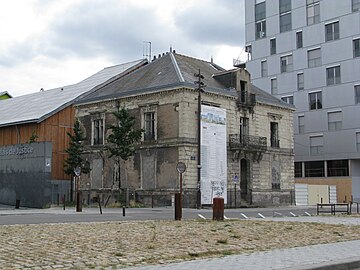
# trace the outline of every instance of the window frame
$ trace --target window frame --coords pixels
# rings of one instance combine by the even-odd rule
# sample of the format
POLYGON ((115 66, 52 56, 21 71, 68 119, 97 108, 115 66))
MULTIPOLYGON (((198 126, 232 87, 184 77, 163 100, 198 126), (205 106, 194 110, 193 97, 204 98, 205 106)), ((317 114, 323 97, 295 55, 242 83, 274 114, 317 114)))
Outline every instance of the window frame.
POLYGON ((306 7, 306 19, 308 27, 310 25, 320 23, 320 1, 318 0, 307 0, 306 7), (310 11, 311 12, 313 13, 313 16, 309 16, 310 11))
POLYGON ((152 141, 156 139, 155 132, 155 112, 153 111, 148 111, 150 112, 145 112, 143 113, 144 121, 144 134, 143 132, 144 141, 152 141), (150 116, 150 119, 148 119, 148 116, 150 116), (147 129, 151 128, 150 129, 150 130, 147 129))
POLYGON ((352 0, 352 12, 356 12, 360 10, 360 0, 352 0))
POLYGON ((104 145, 105 137, 105 131, 104 126, 105 128, 104 120, 106 120, 102 117, 98 117, 100 118, 96 118, 92 119, 92 136, 91 145, 95 146, 98 145, 104 145))
POLYGON ((276 44, 276 38, 271 38, 270 41, 270 55, 272 55, 276 54, 276 49, 277 51, 276 44))
POLYGON ((340 37, 340 30, 339 21, 338 21, 326 24, 325 25, 325 42, 333 41, 334 40, 338 40, 340 37))
POLYGON ((321 52, 321 48, 316 48, 312 49, 309 49, 307 52, 308 68, 320 67, 322 62, 321 52), (317 53, 320 55, 315 55, 315 53, 317 53), (314 57, 315 56, 317 57, 314 57))
POLYGON ((304 167, 305 177, 325 177, 325 162, 323 161, 307 161, 305 162, 304 163, 304 167), (314 173, 314 170, 318 170, 316 171, 314 173))
POLYGON ((262 60, 261 63, 261 77, 267 77, 268 75, 268 71, 267 60, 262 60))
POLYGON ((298 49, 303 48, 303 33, 302 31, 298 31, 297 33, 296 31, 296 48, 298 49))
POLYGON ((305 134, 305 116, 303 115, 299 115, 298 118, 298 133, 301 134, 305 134))
POLYGON ((265 1, 260 3, 255 4, 254 10, 255 22, 255 39, 261 39, 266 37, 266 3, 265 1), (264 6, 264 11, 260 13, 260 12, 257 11, 263 6, 264 6), (259 28, 259 32, 258 30, 259 28))
POLYGON ((323 155, 323 150, 324 144, 323 139, 323 135, 318 135, 314 136, 311 136, 309 137, 310 141, 310 154, 311 156, 318 155, 323 155), (321 139, 321 144, 317 143, 315 140, 320 141, 321 139), (312 141, 313 138, 313 143, 312 141), (316 139, 317 138, 319 139, 316 139))
POLYGON ((280 69, 281 73, 289 72, 293 71, 293 58, 292 54, 288 54, 290 55, 285 55, 280 57, 280 69), (286 62, 286 65, 283 65, 284 61, 286 62))
POLYGON ((360 104, 360 85, 354 85, 354 90, 355 100, 355 104, 360 104))
POLYGON ((270 124, 270 146, 273 148, 280 148, 279 135, 279 123, 274 121, 271 121, 270 124))
POLYGON ((328 124, 328 131, 338 131, 342 129, 342 111, 333 111, 331 112, 327 112, 328 124), (336 118, 336 120, 333 120, 333 118, 336 118))
POLYGON ((355 38, 357 39, 353 39, 353 58, 355 58, 360 57, 360 38, 355 38))
POLYGON ((282 95, 281 100, 287 103, 288 104, 294 105, 294 96, 292 95, 286 95, 288 96, 283 96, 282 95))
POLYGON ((274 95, 278 93, 278 87, 277 78, 271 78, 270 82, 271 86, 270 84, 271 88, 271 94, 274 95), (273 82, 276 82, 276 87, 274 87, 273 82))
POLYGON ((357 152, 360 152, 360 131, 358 132, 356 132, 355 135, 355 139, 357 152))
POLYGON ((321 105, 323 104, 322 97, 322 91, 315 91, 317 92, 312 92, 308 94, 309 102, 309 110, 317 110, 322 109, 323 106, 321 105), (311 96, 313 96, 314 94, 315 99, 313 103, 312 102, 311 96), (313 105, 315 106, 312 106, 313 105))
POLYGON ((338 85, 336 84, 341 84, 341 69, 340 65, 336 65, 338 66, 334 66, 326 68, 326 82, 327 86, 338 85))
POLYGON ((298 73, 297 76, 297 90, 304 90, 304 73, 302 72, 300 73, 298 73), (299 79, 302 78, 301 80, 299 79))
POLYGON ((280 13, 279 18, 279 27, 280 33, 281 33, 293 30, 292 29, 292 17, 291 10, 283 13, 280 13))
POLYGON ((346 159, 342 160, 330 160, 326 161, 327 165, 327 177, 335 177, 350 176, 349 171, 349 161, 346 159))

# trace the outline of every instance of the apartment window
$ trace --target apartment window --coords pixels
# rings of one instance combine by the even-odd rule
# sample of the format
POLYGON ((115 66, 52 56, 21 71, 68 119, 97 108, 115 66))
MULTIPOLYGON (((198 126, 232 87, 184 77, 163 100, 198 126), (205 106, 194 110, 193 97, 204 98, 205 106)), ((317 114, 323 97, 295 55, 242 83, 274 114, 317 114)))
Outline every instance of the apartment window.
POLYGON ((298 49, 303 47, 303 38, 302 31, 298 31, 300 32, 296 32, 296 48, 298 49))
POLYGON ((282 73, 287 72, 289 72, 293 70, 293 60, 292 55, 288 55, 286 56, 280 57, 281 71, 282 73))
POLYGON ((360 39, 356 39, 354 40, 353 41, 353 54, 354 58, 356 57, 360 57, 360 39))
POLYGON ((245 48, 245 52, 249 53, 248 54, 248 60, 249 62, 252 58, 252 46, 250 45, 246 45, 245 48))
POLYGON ((312 93, 309 93, 309 106, 310 110, 313 110, 322 109, 322 93, 320 92, 316 92, 312 93))
POLYGON ((294 104, 294 100, 293 96, 285 96, 281 98, 281 100, 289 104, 293 104, 292 105, 294 104))
POLYGON ((340 66, 336 66, 336 67, 327 68, 326 71, 326 79, 328 87, 330 85, 340 84, 341 82, 340 66))
POLYGON ((249 118, 243 117, 241 117, 240 120, 240 141, 243 142, 244 142, 245 137, 249 135, 249 118))
POLYGON ((155 138, 155 113, 153 112, 147 112, 145 113, 144 114, 144 140, 154 140, 155 138))
POLYGON ((267 65, 267 61, 266 60, 262 60, 264 61, 261 61, 261 75, 262 77, 266 77, 268 73, 267 65))
POLYGON ((333 23, 332 23, 325 25, 325 42, 339 39, 339 22, 335 22, 333 23))
POLYGON ((357 152, 360 152, 360 132, 357 132, 356 135, 356 140, 357 152))
POLYGON ((272 55, 276 54, 276 40, 277 39, 273 38, 271 39, 270 40, 270 55, 272 55))
POLYGON ((319 0, 307 0, 307 25, 310 25, 315 24, 320 22, 320 5, 319 0))
POLYGON ((313 136, 311 137, 310 138, 310 154, 313 155, 319 155, 323 154, 323 136, 313 136))
POLYGON ((328 177, 341 176, 349 176, 349 164, 348 160, 331 160, 327 161, 327 175, 328 177))
POLYGON ((280 25, 280 32, 283 32, 291 30, 292 26, 291 21, 291 0, 279 0, 279 7, 280 21, 279 19, 280 25))
POLYGON ((321 66, 321 51, 319 47, 318 49, 308 50, 308 66, 309 68, 321 66))
POLYGON ((298 73, 297 76, 297 89, 299 90, 303 90, 304 88, 304 74, 302 73, 298 73))
POLYGON ((355 103, 358 104, 360 103, 360 85, 356 85, 355 87, 354 85, 355 95, 355 103))
POLYGON ((299 116, 298 119, 298 126, 299 134, 304 134, 305 132, 305 117, 303 116, 299 116))
POLYGON ((360 0, 352 0, 352 11, 355 12, 360 10, 360 0))
POLYGON ((294 164, 294 168, 295 178, 301 178, 302 176, 302 162, 295 162, 294 164))
POLYGON ((328 130, 330 131, 334 131, 341 130, 342 128, 342 112, 340 111, 336 111, 338 112, 328 112, 328 130))
POLYGON ((103 119, 97 119, 93 121, 93 145, 99 145, 104 144, 104 128, 103 119))
POLYGON ((271 94, 273 94, 273 95, 278 93, 277 79, 276 78, 272 78, 274 79, 271 79, 271 94))
POLYGON ((305 177, 325 177, 325 170, 324 161, 310 161, 308 162, 304 162, 305 172, 305 177))
POLYGON ((279 148, 279 144, 278 129, 278 123, 276 122, 271 122, 270 125, 270 143, 271 147, 278 148, 279 148))
POLYGON ((260 39, 266 37, 266 5, 265 1, 261 3, 255 5, 255 33, 256 39, 260 39))

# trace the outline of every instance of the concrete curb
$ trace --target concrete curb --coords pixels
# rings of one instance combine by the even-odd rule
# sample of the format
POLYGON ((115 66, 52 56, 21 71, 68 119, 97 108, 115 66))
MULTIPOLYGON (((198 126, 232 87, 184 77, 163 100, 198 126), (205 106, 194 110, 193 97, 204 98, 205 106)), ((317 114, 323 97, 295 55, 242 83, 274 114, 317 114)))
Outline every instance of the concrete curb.
MULTIPOLYGON (((307 265, 301 265, 297 267, 291 268, 291 270, 348 270, 358 268, 360 268, 360 259, 357 255, 356 257, 349 258, 341 260, 342 259, 330 262, 326 262, 317 264, 307 265)), ((288 268, 283 268, 286 269, 290 269, 288 268)))

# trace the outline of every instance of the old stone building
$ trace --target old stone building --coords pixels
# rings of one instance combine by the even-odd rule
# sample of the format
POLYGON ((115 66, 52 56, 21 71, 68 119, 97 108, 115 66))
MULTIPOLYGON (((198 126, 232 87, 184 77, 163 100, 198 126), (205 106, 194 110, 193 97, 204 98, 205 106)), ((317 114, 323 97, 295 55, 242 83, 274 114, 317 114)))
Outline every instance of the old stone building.
POLYGON ((129 189, 130 199, 146 205, 171 205, 174 193, 179 191, 179 175, 176 169, 177 162, 184 162, 187 168, 183 176, 183 206, 194 207, 198 204, 210 204, 213 197, 222 196, 228 206, 290 204, 294 202, 293 147, 293 107, 275 98, 250 84, 250 74, 244 69, 225 70, 214 63, 196 59, 173 52, 168 52, 121 79, 105 85, 76 103, 76 116, 80 121, 87 138, 85 144, 88 158, 91 162, 92 170, 90 174, 81 176, 81 186, 84 197, 90 200, 99 195, 105 203, 129 189), (112 113, 121 107, 126 107, 136 119, 137 127, 145 130, 135 155, 129 160, 121 165, 120 181, 115 181, 117 169, 114 160, 109 158, 104 146, 110 133, 109 125, 117 124, 112 113), (204 77, 205 88, 201 95, 201 121, 199 124, 199 92, 194 81, 198 79, 193 75, 200 72, 204 77), (201 158, 199 163, 198 154, 198 126, 201 126, 201 158))

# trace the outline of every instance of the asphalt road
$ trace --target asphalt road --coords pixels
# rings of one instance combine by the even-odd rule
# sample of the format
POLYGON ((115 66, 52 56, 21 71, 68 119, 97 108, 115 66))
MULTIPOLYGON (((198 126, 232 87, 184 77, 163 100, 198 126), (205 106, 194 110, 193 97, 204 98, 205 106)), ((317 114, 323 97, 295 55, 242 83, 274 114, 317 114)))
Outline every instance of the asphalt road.
MULTIPOLYGON (((58 207, 47 209, 14 209, 10 207, 0 208, 0 225, 25 224, 61 223, 92 222, 120 221, 141 220, 174 220, 174 208, 126 208, 124 217, 122 208, 108 208, 102 209, 104 214, 100 214, 99 208, 83 208, 83 211, 77 213, 74 208, 68 208, 64 211, 63 209, 58 207)), ((316 213, 315 207, 300 207, 292 206, 290 207, 262 208, 248 208, 224 209, 225 217, 230 219, 234 218, 243 219, 256 217, 260 218, 264 217, 285 216, 306 216, 306 212, 312 215, 316 213)), ((183 209, 182 215, 183 219, 212 219, 212 209, 183 209)))

